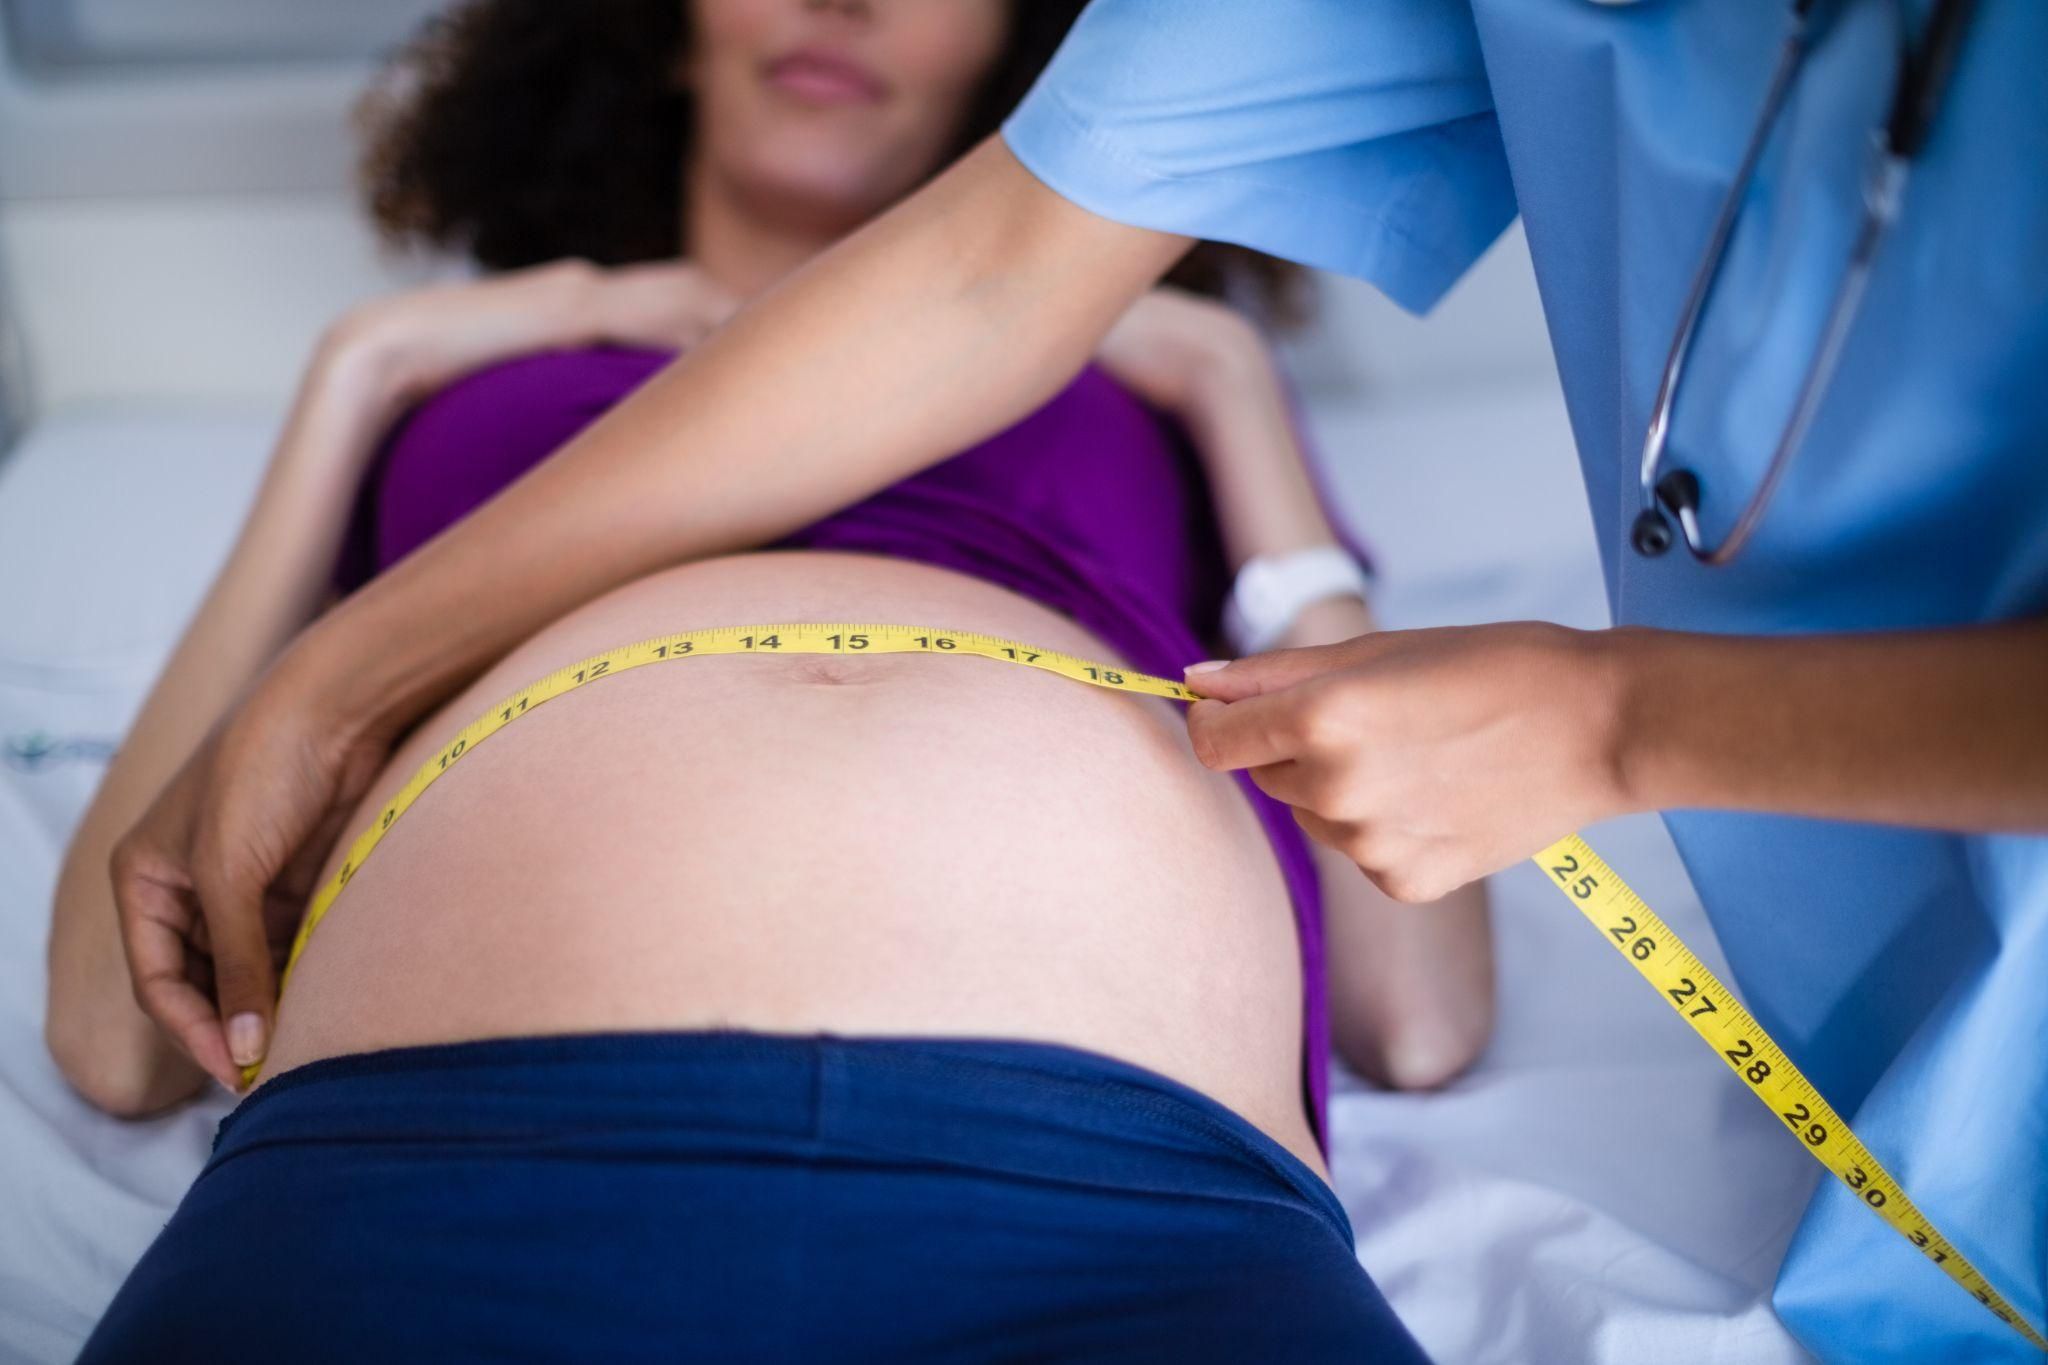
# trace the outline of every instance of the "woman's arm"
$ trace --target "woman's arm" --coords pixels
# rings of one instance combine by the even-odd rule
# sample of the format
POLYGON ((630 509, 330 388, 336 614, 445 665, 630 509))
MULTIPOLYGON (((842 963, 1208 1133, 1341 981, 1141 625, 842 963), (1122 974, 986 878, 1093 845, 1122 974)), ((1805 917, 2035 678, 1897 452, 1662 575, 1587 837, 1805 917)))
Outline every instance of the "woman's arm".
POLYGON ((404 408, 468 372, 521 353, 606 340, 682 349, 700 339, 732 312, 732 298, 686 262, 608 269, 568 260, 482 280, 411 291, 358 306, 323 334, 237 542, 132 725, 68 848, 54 900, 45 1039, 73 1086, 101 1107, 123 1115, 151 1112, 188 1097, 204 1078, 137 1005, 129 980, 107 868, 112 849, 241 691, 328 602, 328 581, 363 470, 383 434, 404 408))
POLYGON ((1227 305, 1174 288, 1157 288, 1132 307, 1107 334, 1096 357, 1110 373, 1155 407, 1172 415, 1188 434, 1205 472, 1230 568, 1236 570, 1255 555, 1282 553, 1337 541, 1304 456, 1270 347, 1251 321, 1227 305))
POLYGON ((1079 369, 1106 328, 1187 249, 1187 239, 1119 225, 1077 208, 1040 183, 994 138, 916 195, 811 263, 468 518, 338 605, 289 647, 114 850, 113 872, 131 970, 144 1005, 208 1071, 229 1084, 266 1050, 276 989, 263 911, 266 892, 293 867, 313 863, 404 729, 535 629, 614 586, 668 564, 770 540, 938 460, 1030 410, 1079 369), (186 959, 202 916, 211 955, 204 971, 186 959))
MULTIPOLYGON (((1335 543, 1338 538, 1318 497, 1269 348, 1248 321, 1221 304, 1162 288, 1137 304, 1107 337, 1099 357, 1112 373, 1180 421, 1191 437, 1210 486, 1227 555, 1234 569, 1253 557, 1335 543)), ((1495 1013, 1490 911, 1483 881, 1463 887, 1426 906, 1403 905, 1382 893, 1341 852, 1312 844, 1325 900, 1326 955, 1334 1043, 1350 1067, 1377 1083, 1404 1089, 1438 1086, 1466 1068, 1486 1045, 1495 1013)), ((1368 606, 1354 598, 1337 598, 1311 605, 1279 643, 1282 648, 1313 647, 1366 635, 1376 629, 1368 606)))

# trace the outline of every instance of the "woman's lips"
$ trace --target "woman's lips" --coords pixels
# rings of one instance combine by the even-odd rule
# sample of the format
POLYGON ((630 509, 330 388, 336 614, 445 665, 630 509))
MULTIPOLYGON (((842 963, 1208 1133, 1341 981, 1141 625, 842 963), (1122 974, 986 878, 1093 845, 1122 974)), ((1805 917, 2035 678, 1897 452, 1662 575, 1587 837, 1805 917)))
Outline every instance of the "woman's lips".
POLYGON ((806 102, 823 105, 879 103, 887 95, 887 87, 880 79, 852 60, 830 52, 814 50, 800 50, 769 63, 765 72, 768 82, 781 91, 806 102))

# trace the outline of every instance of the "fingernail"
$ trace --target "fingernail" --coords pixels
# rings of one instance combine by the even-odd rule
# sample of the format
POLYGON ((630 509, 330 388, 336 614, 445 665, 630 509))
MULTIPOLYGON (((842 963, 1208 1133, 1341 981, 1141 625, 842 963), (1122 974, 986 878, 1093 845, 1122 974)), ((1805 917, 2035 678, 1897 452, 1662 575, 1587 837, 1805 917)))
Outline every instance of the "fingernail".
POLYGON ((1228 667, 1230 661, 1218 660, 1209 660, 1187 665, 1184 670, 1184 676, 1188 676, 1218 671, 1228 667))
POLYGON ((232 1016, 227 1025, 227 1039, 231 1056, 237 1065, 245 1067, 259 1062, 263 1056, 265 1041, 264 1021, 260 1015, 251 1011, 232 1016))

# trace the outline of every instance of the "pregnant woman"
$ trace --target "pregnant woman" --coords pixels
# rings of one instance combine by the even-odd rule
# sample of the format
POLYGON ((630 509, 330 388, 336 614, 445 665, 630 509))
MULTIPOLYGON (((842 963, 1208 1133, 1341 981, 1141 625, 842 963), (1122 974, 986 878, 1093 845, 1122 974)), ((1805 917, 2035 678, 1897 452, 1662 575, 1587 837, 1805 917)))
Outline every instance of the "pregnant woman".
MULTIPOLYGON (((238 1061, 263 1060, 263 1084, 223 1126, 212 1161, 108 1312, 85 1359, 706 1356, 712 1358, 1420 1358, 1359 1265, 1324 1163, 1326 1039, 1380 1081, 1433 1085, 1474 1056, 1491 1021, 1484 905, 1392 906, 1347 865, 1316 862, 1282 807, 1195 762, 1174 706, 969 657, 780 657, 765 651, 622 672, 535 709, 467 756, 396 823, 312 937, 274 1021, 230 1024, 238 1061)), ((572 6, 496 0, 427 35, 373 113, 374 208, 392 233, 464 242, 497 276, 370 305, 329 332, 237 550, 152 696, 74 847, 52 934, 51 1048, 81 1091, 114 1111, 146 1113, 193 1094, 204 1078, 131 1004, 102 871, 109 846, 232 698, 337 586, 353 589, 528 473, 744 300, 916 184, 1001 114, 1075 8, 993 0, 572 6), (637 149, 673 149, 666 211, 657 174, 604 183, 637 149)), ((806 480, 766 462, 669 513, 705 526, 700 555, 566 609, 381 753, 310 863, 275 889, 276 944, 405 778, 486 707, 563 664, 651 636, 756 621, 900 622, 973 630, 1171 676, 1206 653, 1230 567, 1331 542, 1257 334, 1217 303, 1171 291, 1130 313, 1091 367, 1012 429, 927 470, 849 468, 806 480)), ((1367 628, 1356 598, 1303 611, 1286 641, 1337 640, 1367 628)), ((202 980, 211 948, 188 912, 193 888, 166 887, 164 927, 202 980)))

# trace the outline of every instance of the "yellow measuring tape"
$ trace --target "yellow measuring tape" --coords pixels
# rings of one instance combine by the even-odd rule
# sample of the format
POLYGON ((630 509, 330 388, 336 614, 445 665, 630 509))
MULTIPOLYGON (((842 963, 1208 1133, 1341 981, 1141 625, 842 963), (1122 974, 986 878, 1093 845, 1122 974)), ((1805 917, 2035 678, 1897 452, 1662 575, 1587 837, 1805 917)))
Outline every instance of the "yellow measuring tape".
POLYGON ((1759 1100, 1769 1106, 1817 1159, 1887 1223, 1971 1295, 2040 1350, 2048 1351, 2048 1341, 2011 1307, 1980 1272, 1924 1217, 1898 1184, 1738 1000, 1627 883, 1576 834, 1546 848, 1533 859, 1553 882, 1743 1081, 1759 1100))
MULTIPOLYGON (((2048 1342, 1996 1292, 1982 1274, 1931 1224, 1753 1017, 1652 910, 1583 840, 1574 835, 1542 851, 1534 861, 1750 1088, 1783 1119, 1806 1148, 1874 1211, 1989 1310, 2044 1352, 2048 1342)), ((513 693, 463 729, 420 767, 352 846, 339 871, 311 900, 285 967, 281 992, 314 930, 389 829, 431 784, 491 735, 547 701, 603 678, 651 664, 722 655, 749 654, 870 655, 916 653, 979 657, 1044 670, 1093 686, 1181 701, 1194 701, 1200 695, 1178 682, 987 634, 931 627, 873 623, 813 622, 718 627, 646 639, 570 664, 513 693)), ((260 1065, 243 1070, 245 1087, 259 1075, 260 1065)))

